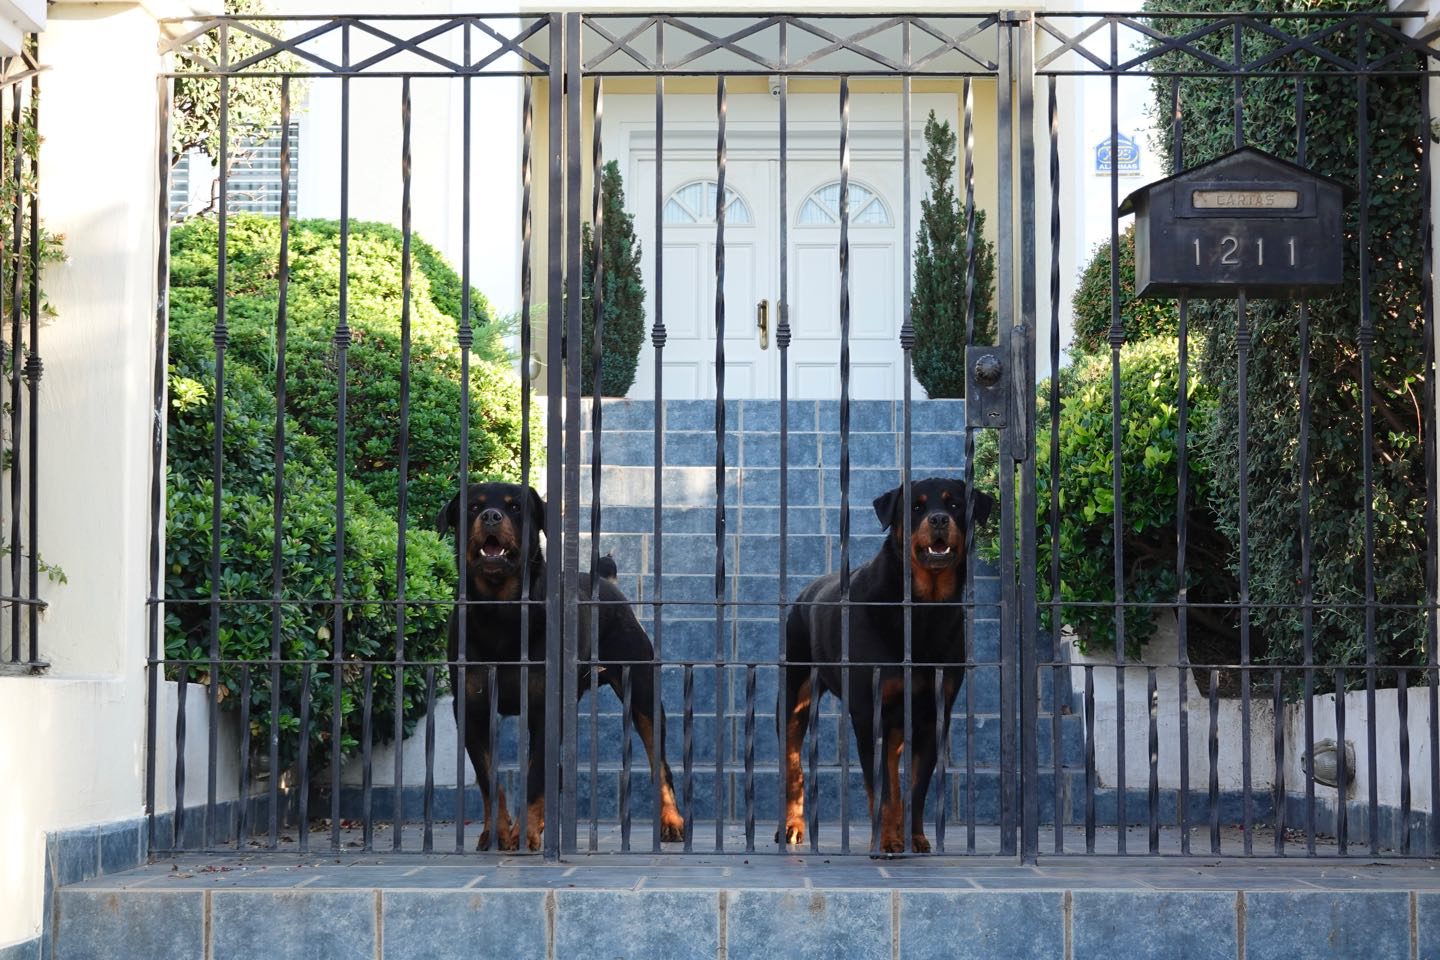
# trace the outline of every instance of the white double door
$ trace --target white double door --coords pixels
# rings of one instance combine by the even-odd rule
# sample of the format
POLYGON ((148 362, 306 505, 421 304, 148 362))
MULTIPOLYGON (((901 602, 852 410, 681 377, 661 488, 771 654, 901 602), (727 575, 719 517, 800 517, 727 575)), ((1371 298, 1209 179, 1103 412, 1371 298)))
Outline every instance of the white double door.
MULTIPOLYGON (((787 353, 789 398, 834 399, 840 396, 842 344, 838 128, 832 123, 792 129, 786 167, 786 204, 781 209, 778 141, 773 128, 735 131, 726 164, 727 213, 724 234, 723 363, 724 393, 727 398, 778 398, 781 355, 778 344, 782 218, 787 226, 788 299, 791 340, 787 353)), ((667 398, 712 398, 718 389, 717 235, 715 217, 717 169, 713 130, 671 129, 667 123, 663 172, 663 239, 660 296, 656 298, 654 151, 648 144, 631 151, 627 194, 645 250, 647 307, 651 324, 659 302, 667 336, 663 354, 664 394, 667 398)), ((903 357, 898 337, 904 313, 903 153, 898 127, 862 131, 850 164, 849 293, 850 396, 856 399, 895 399, 903 394, 903 357)), ((631 397, 654 397, 654 349, 647 336, 631 397)), ((912 224, 916 222, 924 185, 919 166, 922 144, 912 144, 912 224)))

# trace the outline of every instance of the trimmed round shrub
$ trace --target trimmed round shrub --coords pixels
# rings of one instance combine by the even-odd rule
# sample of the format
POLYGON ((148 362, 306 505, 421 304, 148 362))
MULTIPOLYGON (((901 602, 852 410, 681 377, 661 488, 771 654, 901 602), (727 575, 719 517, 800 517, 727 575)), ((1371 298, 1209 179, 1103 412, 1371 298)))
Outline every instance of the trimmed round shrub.
MULTIPOLYGON (((200 661, 186 673, 191 680, 209 680, 212 535, 220 538, 218 637, 223 660, 269 660, 276 640, 283 661, 310 660, 310 728, 300 731, 301 666, 284 664, 275 703, 283 766, 308 742, 314 771, 330 756, 334 692, 336 489, 336 352, 333 342, 339 291, 338 225, 328 220, 292 223, 287 304, 285 437, 279 591, 273 584, 279 224, 274 220, 237 215, 229 220, 227 243, 227 346, 225 358, 221 526, 213 530, 213 454, 216 381, 214 334, 217 227, 213 219, 194 219, 172 232, 166 586, 166 652, 169 659, 200 661)), ((394 733, 396 681, 391 665, 403 637, 405 660, 436 662, 436 683, 443 685, 448 605, 455 588, 453 548, 433 531, 433 519, 458 484, 460 391, 457 334, 458 282, 435 250, 413 237, 414 269, 411 288, 410 455, 403 597, 420 602, 400 612, 398 492, 401 322, 400 234, 386 225, 350 225, 348 386, 343 603, 342 753, 353 749, 362 738, 363 661, 376 661, 371 679, 373 737, 386 740, 394 733)), ((478 350, 471 360, 471 478, 519 479, 519 383, 505 360, 484 299, 473 295, 478 350)), ((248 667, 251 750, 263 758, 272 729, 271 666, 248 667)), ((425 668, 411 667, 400 684, 402 722, 407 732, 424 710, 425 668)), ((226 664, 219 679, 226 705, 238 705, 247 669, 226 664)))

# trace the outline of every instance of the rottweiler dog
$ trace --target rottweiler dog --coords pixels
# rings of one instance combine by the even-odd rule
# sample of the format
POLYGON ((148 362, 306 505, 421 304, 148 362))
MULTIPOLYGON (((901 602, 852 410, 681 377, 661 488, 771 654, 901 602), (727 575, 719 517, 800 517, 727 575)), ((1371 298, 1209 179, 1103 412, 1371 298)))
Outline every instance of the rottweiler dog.
MULTIPOLYGON (((435 521, 442 535, 455 529, 457 557, 464 552, 466 579, 458 595, 472 602, 449 616, 449 654, 452 690, 458 690, 459 618, 466 615, 465 744, 484 799, 484 827, 477 846, 487 850, 493 830, 500 849, 518 849, 518 823, 509 815, 503 791, 492 801, 490 795, 490 672, 495 671, 496 714, 517 717, 521 711, 522 668, 512 665, 521 660, 522 641, 528 652, 528 701, 529 765, 526 782, 528 848, 539 849, 544 822, 545 720, 545 605, 530 604, 526 638, 521 635, 522 582, 528 581, 530 600, 545 600, 545 563, 539 537, 545 529, 545 503, 533 488, 507 483, 470 484, 466 496, 466 518, 461 518, 458 492, 435 521)), ((604 666, 606 661, 649 661, 654 649, 626 599, 611 578, 584 576, 580 580, 581 599, 590 599, 593 588, 602 604, 598 612, 599 681, 623 698, 623 666, 604 666)), ((631 720, 653 762, 658 748, 661 773, 661 838, 669 842, 683 839, 684 821, 676 806, 671 772, 664 758, 664 713, 656 724, 651 712, 656 672, 647 662, 630 664, 631 720)), ((591 606, 579 608, 578 654, 582 662, 590 658, 591 606)), ((582 694, 589 688, 591 670, 581 667, 578 686, 582 694)))
MULTIPOLYGON (((965 612, 960 602, 966 577, 966 485, 959 480, 934 478, 912 482, 910 516, 904 517, 903 488, 894 489, 873 500, 874 512, 889 532, 877 556, 853 571, 850 584, 849 663, 898 665, 880 669, 880 708, 882 734, 879 849, 886 853, 904 852, 903 808, 898 781, 904 731, 903 618, 903 555, 908 550, 911 563, 912 628, 911 713, 911 772, 912 848, 925 853, 931 848, 923 830, 923 804, 937 760, 935 665, 943 663, 944 731, 948 733, 951 710, 963 680, 966 655, 965 612)), ((812 699, 828 692, 840 697, 842 683, 848 684, 849 708, 872 818, 876 804, 874 735, 873 666, 841 669, 840 574, 832 573, 815 580, 799 594, 786 622, 785 716, 780 717, 785 745, 786 827, 783 842, 796 845, 805 841, 804 776, 800 753, 810 720, 812 699), (821 664, 815 672, 819 689, 812 689, 811 663, 821 664)), ((983 523, 993 507, 993 498, 975 491, 971 505, 972 523, 983 523)))

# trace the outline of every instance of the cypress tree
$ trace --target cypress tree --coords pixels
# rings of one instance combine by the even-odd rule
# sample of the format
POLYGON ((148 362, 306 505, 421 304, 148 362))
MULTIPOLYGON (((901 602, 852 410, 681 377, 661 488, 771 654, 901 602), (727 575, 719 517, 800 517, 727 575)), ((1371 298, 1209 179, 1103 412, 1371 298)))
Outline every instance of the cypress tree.
POLYGON ((916 341, 913 351, 913 373, 931 398, 956 398, 964 396, 964 355, 967 309, 974 309, 974 335, 976 342, 993 342, 996 326, 991 294, 995 278, 994 246, 983 238, 984 211, 974 210, 973 294, 968 305, 966 252, 971 231, 953 184, 956 161, 956 137, 947 121, 939 121, 931 110, 925 126, 927 149, 924 166, 930 182, 927 198, 921 201, 922 217, 915 244, 911 311, 916 341))
MULTIPOLYGON (((623 397, 633 383, 644 332, 644 289, 640 266, 641 248, 634 231, 633 217, 624 210, 623 183, 617 161, 611 160, 601 170, 601 184, 603 219, 600 240, 602 247, 602 347, 600 392, 602 396, 623 397)), ((594 288, 595 238, 591 224, 584 224, 583 232, 582 299, 581 373, 583 394, 593 396, 594 288)))

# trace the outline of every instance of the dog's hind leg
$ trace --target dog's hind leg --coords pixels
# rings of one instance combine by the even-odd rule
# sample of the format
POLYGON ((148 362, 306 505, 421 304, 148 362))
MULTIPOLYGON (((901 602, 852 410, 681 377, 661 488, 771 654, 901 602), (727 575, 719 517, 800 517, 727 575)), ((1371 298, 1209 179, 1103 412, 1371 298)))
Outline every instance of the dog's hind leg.
MULTIPOLYGON (((787 666, 784 679, 785 687, 784 712, 779 718, 785 745, 784 764, 784 784, 786 803, 785 832, 783 837, 777 837, 777 842, 794 845, 803 843, 805 838, 804 777, 802 750, 811 717, 811 699, 819 693, 813 690, 810 666, 787 666)), ((809 657, 808 648, 796 659, 805 660, 809 657)), ((792 624, 787 631, 792 633, 797 628, 792 624)))
MULTIPOLYGON (((665 713, 662 705, 658 727, 652 722, 651 709, 654 699, 654 669, 648 664, 636 664, 628 671, 631 681, 631 720, 644 745, 652 770, 658 766, 660 771, 660 800, 661 840, 669 842, 684 840, 685 821, 677 806, 672 775, 665 757, 665 713)), ((616 690, 617 694, 624 700, 623 690, 616 690)), ((616 669, 616 675, 625 673, 616 669)))

